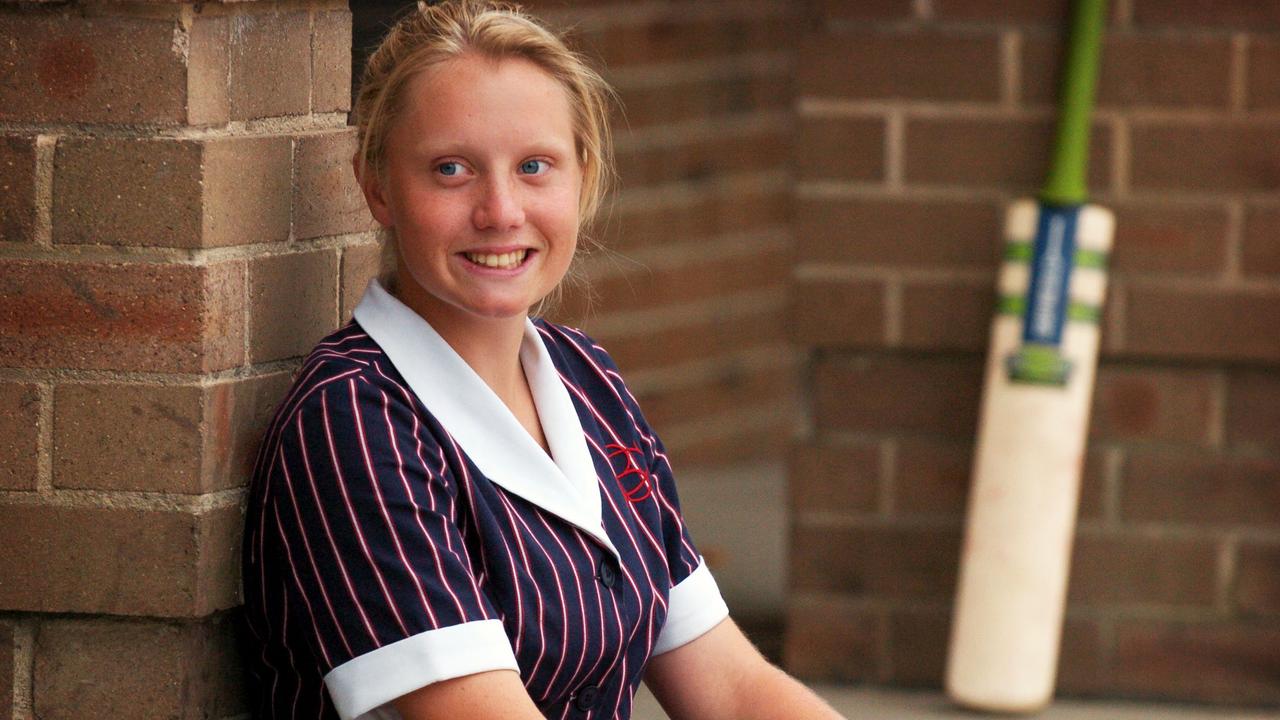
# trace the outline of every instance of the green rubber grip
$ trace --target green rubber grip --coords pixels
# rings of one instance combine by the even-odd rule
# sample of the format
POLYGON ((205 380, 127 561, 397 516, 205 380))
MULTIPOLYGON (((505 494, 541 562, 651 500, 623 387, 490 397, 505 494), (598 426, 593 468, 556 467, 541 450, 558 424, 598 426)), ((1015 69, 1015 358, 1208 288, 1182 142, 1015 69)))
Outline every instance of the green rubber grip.
POLYGON ((1039 198, 1046 203, 1056 205, 1079 205, 1087 200, 1087 169, 1089 146, 1090 117, 1094 102, 1102 33, 1105 22, 1105 0, 1076 0, 1073 5, 1069 39, 1060 96, 1059 116, 1049 174, 1039 198))

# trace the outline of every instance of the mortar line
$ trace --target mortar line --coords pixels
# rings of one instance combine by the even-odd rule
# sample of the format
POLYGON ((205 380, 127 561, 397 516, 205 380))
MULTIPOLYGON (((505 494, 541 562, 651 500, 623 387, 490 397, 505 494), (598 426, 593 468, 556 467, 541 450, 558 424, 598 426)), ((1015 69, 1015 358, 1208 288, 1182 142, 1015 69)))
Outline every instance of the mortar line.
POLYGON ((1122 483, 1122 476, 1125 457, 1123 449, 1117 446, 1108 449, 1105 456, 1103 498, 1103 521, 1104 527, 1115 529, 1121 528, 1122 523, 1121 515, 1122 483))
POLYGON ((1111 124, 1112 134, 1112 154, 1111 179, 1112 183, 1111 194, 1120 198, 1128 197, 1131 184, 1131 156, 1132 152, 1131 141, 1131 129, 1127 119, 1121 115, 1116 115, 1111 124))
POLYGON ((52 382, 45 381, 37 384, 39 397, 38 414, 36 491, 41 494, 47 494, 53 491, 53 478, 54 426, 54 388, 52 382))
POLYGON ((38 620, 34 617, 26 617, 15 622, 13 651, 14 655, 12 716, 16 720, 27 720, 34 717, 34 677, 35 643, 38 620))
POLYGON ((1244 279, 1243 260, 1244 230, 1246 222, 1246 208, 1244 200, 1236 198, 1226 202, 1227 217, 1225 266, 1223 272, 1223 279, 1229 281, 1239 281, 1244 279))
POLYGON ((1234 586, 1237 572, 1238 552, 1240 538, 1234 533, 1227 533, 1218 549, 1218 559, 1216 576, 1217 586, 1215 590, 1215 607, 1226 616, 1232 614, 1232 593, 1234 586))
POLYGON ((1010 108, 1017 108, 1021 102, 1021 65, 1022 33, 1018 30, 1013 30, 1001 34, 1000 42, 1001 64, 1001 104, 1010 108))
POLYGON ((901 192, 905 183, 905 159, 906 125, 905 114, 902 109, 894 107, 886 113, 884 160, 885 166, 885 185, 891 193, 901 192))
POLYGON ((877 510, 880 515, 886 518, 891 518, 894 513, 896 502, 895 484, 894 479, 897 474, 898 454, 898 442, 896 438, 889 438, 879 443, 880 470, 878 478, 879 496, 877 502, 877 510))
POLYGON ((933 0, 912 0, 913 13, 917 19, 923 21, 931 21, 935 19, 936 12, 934 7, 933 0))
POLYGON ((1114 0, 1114 15, 1115 23, 1118 28, 1128 28, 1132 26, 1134 17, 1134 5, 1133 0, 1114 0))
POLYGON ((1248 65, 1250 45, 1249 34, 1242 32, 1231 35, 1231 55, 1228 84, 1229 108, 1233 114, 1243 114, 1247 112, 1248 106, 1248 65))
POLYGON ((1207 440, 1211 447, 1220 450, 1225 448, 1226 442, 1226 424, 1228 383, 1225 371, 1219 369, 1212 372, 1209 400, 1209 414, 1207 432, 1207 440))
POLYGON ((36 246, 43 248, 53 248, 52 231, 54 163, 57 139, 56 135, 41 134, 36 136, 35 144, 35 225, 33 229, 33 239, 36 246))
POLYGON ((900 273, 892 272, 885 280, 884 300, 885 304, 885 342, 890 347, 897 347, 901 345, 903 340, 903 298, 904 292, 903 288, 904 280, 900 273))

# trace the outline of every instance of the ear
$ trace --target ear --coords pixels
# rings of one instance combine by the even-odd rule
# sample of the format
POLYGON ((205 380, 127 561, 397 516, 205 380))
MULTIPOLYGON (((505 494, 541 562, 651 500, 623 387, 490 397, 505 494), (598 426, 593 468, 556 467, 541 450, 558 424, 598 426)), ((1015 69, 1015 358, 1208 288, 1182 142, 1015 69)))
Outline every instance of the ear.
POLYGON ((394 227, 394 220, 382 187, 375 173, 367 171, 362 177, 361 170, 360 155, 358 151, 352 158, 353 172, 364 196, 371 213, 377 222, 384 227, 389 228, 394 227))

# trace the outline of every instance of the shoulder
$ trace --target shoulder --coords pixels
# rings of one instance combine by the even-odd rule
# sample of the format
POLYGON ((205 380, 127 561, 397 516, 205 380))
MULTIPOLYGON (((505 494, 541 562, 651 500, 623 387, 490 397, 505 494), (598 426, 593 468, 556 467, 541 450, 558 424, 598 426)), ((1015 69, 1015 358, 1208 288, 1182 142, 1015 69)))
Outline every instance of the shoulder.
POLYGON ((617 364, 607 351, 594 339, 578 328, 562 325, 539 318, 532 321, 539 331, 553 359, 562 369, 585 370, 613 376, 620 376, 617 364))

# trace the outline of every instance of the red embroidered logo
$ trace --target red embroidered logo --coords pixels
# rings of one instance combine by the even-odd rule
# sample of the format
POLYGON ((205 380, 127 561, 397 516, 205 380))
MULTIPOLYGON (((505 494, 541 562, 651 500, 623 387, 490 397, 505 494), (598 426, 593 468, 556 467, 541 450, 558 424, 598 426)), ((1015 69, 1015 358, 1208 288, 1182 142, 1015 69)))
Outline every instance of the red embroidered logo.
POLYGON ((649 473, 636 464, 633 455, 640 455, 641 451, 635 446, 628 447, 617 443, 611 443, 605 446, 611 463, 613 459, 620 456, 624 458, 624 469, 619 473, 615 466, 615 476, 622 487, 626 499, 633 503, 639 503, 649 498, 652 493, 652 488, 649 473), (635 476, 639 479, 628 489, 629 478, 635 476))

